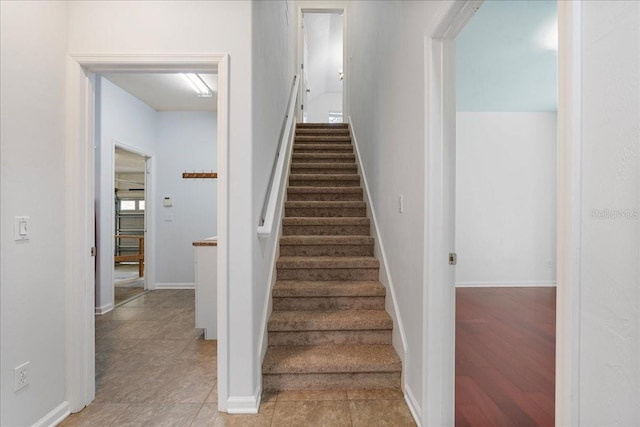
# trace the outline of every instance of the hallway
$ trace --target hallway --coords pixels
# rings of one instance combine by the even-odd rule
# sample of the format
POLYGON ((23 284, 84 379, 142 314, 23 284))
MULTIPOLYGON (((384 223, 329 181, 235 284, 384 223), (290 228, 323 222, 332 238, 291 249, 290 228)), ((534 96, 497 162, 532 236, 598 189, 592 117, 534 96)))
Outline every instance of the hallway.
POLYGON ((217 412, 216 341, 204 341, 201 330, 194 327, 194 290, 157 290, 146 293, 102 316, 96 316, 96 398, 92 404, 79 413, 71 415, 61 423, 61 427, 80 426, 92 427, 111 426, 301 426, 371 426, 378 425, 411 426, 415 425, 401 392, 389 390, 309 391, 293 391, 265 394, 258 415, 231 415, 217 412))

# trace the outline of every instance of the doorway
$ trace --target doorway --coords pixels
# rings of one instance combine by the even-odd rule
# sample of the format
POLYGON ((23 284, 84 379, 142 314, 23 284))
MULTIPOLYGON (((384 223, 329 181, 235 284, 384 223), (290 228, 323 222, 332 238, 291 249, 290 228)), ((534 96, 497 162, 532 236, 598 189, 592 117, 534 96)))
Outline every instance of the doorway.
POLYGON ((301 52, 302 95, 301 97, 302 123, 344 123, 345 89, 345 46, 344 29, 345 25, 344 12, 340 10, 304 9, 301 14, 300 36, 301 52))
POLYGON ((455 249, 459 262, 455 268, 456 300, 456 425, 493 424, 554 425, 556 252, 557 86, 557 4, 553 1, 538 2, 484 2, 456 38, 455 249))
MULTIPOLYGON (((107 72, 155 73, 179 72, 190 73, 217 73, 218 97, 217 157, 218 193, 217 217, 218 229, 218 275, 219 292, 224 296, 217 301, 226 301, 227 277, 227 217, 226 212, 228 188, 227 173, 229 88, 228 83, 229 61, 227 54, 181 55, 71 55, 69 77, 75 84, 69 85, 69 116, 78 119, 69 123, 71 130, 67 142, 69 196, 66 202, 69 221, 77 225, 68 235, 67 255, 69 276, 68 286, 67 349, 66 367, 69 374, 67 380, 68 398, 72 412, 78 411, 95 399, 95 359, 94 334, 95 276, 93 251, 88 251, 94 244, 95 215, 94 198, 95 190, 94 143, 99 126, 94 120, 98 75, 107 72)), ((219 328, 222 332, 219 336, 219 349, 226 349, 226 306, 221 305, 219 328)), ((225 354, 218 356, 220 378, 225 378, 227 368, 225 354)), ((222 381, 218 386, 221 401, 226 402, 226 382, 222 381)), ((113 192, 108 196, 113 202, 113 192)), ((109 183, 115 181, 112 174, 109 183)), ((113 209, 109 212, 113 219, 113 209)), ((149 281, 149 271, 145 275, 149 281)))
POLYGON ((115 169, 114 194, 114 219, 115 225, 113 262, 114 266, 114 307, 117 307, 139 296, 145 292, 145 264, 146 204, 148 199, 146 195, 147 157, 116 146, 114 156, 115 169))

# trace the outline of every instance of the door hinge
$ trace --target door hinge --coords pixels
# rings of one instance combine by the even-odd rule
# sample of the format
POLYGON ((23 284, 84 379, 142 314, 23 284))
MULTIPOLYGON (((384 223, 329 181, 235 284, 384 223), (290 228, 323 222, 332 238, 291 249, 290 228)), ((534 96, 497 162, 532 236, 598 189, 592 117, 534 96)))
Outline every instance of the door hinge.
POLYGON ((457 254, 455 253, 449 253, 449 265, 457 265, 457 254))
POLYGON ((90 252, 93 257, 97 256, 97 249, 94 245, 94 247, 91 247, 91 251, 90 252))
POLYGON ((305 109, 304 108, 304 106, 302 103, 301 105, 301 110, 305 109))
POLYGON ((304 64, 301 64, 301 69, 304 69, 304 64))

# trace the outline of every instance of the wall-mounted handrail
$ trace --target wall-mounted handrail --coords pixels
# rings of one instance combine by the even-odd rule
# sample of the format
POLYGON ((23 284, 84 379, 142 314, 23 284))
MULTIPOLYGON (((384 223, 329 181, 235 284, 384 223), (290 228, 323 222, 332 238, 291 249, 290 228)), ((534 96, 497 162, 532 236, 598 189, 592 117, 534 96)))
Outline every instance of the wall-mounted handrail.
POLYGON ((299 81, 299 76, 294 74, 293 82, 286 113, 284 117, 280 135, 280 139, 278 149, 275 156, 270 178, 264 200, 259 223, 257 229, 258 236, 263 237, 267 237, 271 235, 273 229, 277 204, 279 197, 281 184, 285 170, 286 153, 288 153, 290 144, 293 139, 291 138, 295 114, 295 108, 297 100, 299 81))

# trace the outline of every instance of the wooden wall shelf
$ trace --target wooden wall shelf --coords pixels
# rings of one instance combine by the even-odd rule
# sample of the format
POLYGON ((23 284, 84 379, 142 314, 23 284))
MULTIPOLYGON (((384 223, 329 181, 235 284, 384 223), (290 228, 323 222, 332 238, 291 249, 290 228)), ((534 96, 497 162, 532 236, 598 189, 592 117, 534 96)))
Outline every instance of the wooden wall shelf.
POLYGON ((190 172, 186 172, 182 174, 182 178, 189 179, 216 179, 218 176, 218 174, 213 172, 199 172, 201 173, 194 172, 188 173, 190 172))

